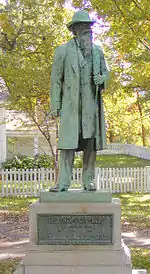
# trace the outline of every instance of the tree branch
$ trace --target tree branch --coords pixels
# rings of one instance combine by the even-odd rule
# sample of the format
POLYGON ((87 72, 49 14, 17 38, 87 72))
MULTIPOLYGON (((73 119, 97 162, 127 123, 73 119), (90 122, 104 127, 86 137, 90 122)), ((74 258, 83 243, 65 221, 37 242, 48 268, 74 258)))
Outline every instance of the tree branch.
POLYGON ((28 114, 31 118, 39 130, 46 139, 50 147, 52 154, 54 158, 54 164, 56 168, 56 164, 57 164, 55 160, 55 152, 54 152, 50 136, 50 134, 48 134, 48 138, 46 134, 42 129, 38 123, 35 118, 30 112, 28 109, 25 109, 28 114))
POLYGON ((150 51, 150 49, 148 45, 144 43, 144 42, 141 38, 137 37, 137 35, 134 29, 130 24, 130 23, 127 22, 127 19, 123 12, 119 6, 116 0, 113 0, 117 8, 120 12, 123 18, 125 19, 126 23, 130 29, 140 42, 144 47, 150 51))
POLYGON ((148 18, 146 18, 149 22, 149 18, 147 16, 148 14, 143 11, 139 4, 137 0, 136 1, 134 0, 131 1, 135 4, 135 6, 139 8, 139 10, 148 18))

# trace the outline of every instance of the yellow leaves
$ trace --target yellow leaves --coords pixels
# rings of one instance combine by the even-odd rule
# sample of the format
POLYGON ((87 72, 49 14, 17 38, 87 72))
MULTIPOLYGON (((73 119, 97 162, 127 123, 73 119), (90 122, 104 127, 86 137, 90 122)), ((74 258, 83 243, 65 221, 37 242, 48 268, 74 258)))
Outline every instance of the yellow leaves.
POLYGON ((0 61, 2 65, 0 68, 0 72, 8 86, 10 91, 10 107, 13 109, 17 109, 30 112, 30 114, 34 115, 34 111, 37 105, 43 106, 43 110, 49 109, 49 100, 50 76, 51 66, 53 58, 53 54, 55 47, 67 41, 71 35, 66 27, 66 23, 69 21, 72 14, 65 8, 61 7, 63 2, 64 1, 55 2, 57 1, 45 1, 45 3, 41 0, 34 1, 28 0, 21 0, 17 5, 13 5, 11 10, 8 10, 7 14, 0 17, 1 22, 5 28, 5 32, 6 36, 0 37, 0 44, 3 48, 0 61), (10 45, 14 40, 15 37, 15 45, 12 49, 10 45), (15 28, 15 32, 10 32, 10 27, 15 28), (19 34, 17 30, 21 30, 19 34))
POLYGON ((14 31, 14 30, 10 22, 9 23, 8 15, 5 13, 1 13, 0 16, 0 26, 2 29, 2 31, 8 33, 9 35, 13 33, 14 31))
POLYGON ((144 1, 138 2, 134 0, 132 1, 126 1, 122 0, 118 1, 114 0, 108 0, 101 2, 98 0, 93 0, 92 2, 91 0, 92 8, 94 9, 100 14, 98 15, 105 14, 106 17, 107 15, 107 19, 111 26, 112 30, 112 32, 115 32, 119 40, 122 45, 122 50, 124 50, 124 52, 128 52, 129 48, 131 50, 136 47, 140 43, 146 48, 143 43, 144 39, 144 38, 148 38, 150 35, 150 28, 148 11, 149 9, 149 5, 148 1, 144 1))

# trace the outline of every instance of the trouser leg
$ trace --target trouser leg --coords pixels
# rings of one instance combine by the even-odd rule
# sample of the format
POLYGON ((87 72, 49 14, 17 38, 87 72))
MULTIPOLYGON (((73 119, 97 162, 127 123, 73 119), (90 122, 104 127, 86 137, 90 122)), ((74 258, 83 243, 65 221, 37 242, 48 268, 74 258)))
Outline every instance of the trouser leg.
POLYGON ((72 172, 72 168, 74 159, 75 150, 71 149, 65 149, 60 151, 59 162, 59 167, 58 182, 58 186, 59 190, 65 189, 66 190, 68 189, 71 183, 72 172))
POLYGON ((83 187, 86 187, 88 189, 90 188, 90 184, 94 182, 93 181, 95 176, 95 169, 96 155, 96 151, 94 149, 94 143, 93 145, 94 140, 93 139, 89 139, 87 143, 87 145, 85 149, 84 148, 83 157, 83 170, 82 175, 83 187))

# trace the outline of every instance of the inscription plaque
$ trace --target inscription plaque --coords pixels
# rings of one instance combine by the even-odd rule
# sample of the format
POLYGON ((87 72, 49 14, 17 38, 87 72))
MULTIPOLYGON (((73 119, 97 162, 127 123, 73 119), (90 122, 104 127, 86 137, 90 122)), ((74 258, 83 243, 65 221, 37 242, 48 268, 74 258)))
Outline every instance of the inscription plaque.
POLYGON ((112 244, 113 217, 113 215, 83 215, 79 214, 75 215, 76 214, 70 215, 63 215, 37 214, 37 239, 39 245, 97 245, 112 244))

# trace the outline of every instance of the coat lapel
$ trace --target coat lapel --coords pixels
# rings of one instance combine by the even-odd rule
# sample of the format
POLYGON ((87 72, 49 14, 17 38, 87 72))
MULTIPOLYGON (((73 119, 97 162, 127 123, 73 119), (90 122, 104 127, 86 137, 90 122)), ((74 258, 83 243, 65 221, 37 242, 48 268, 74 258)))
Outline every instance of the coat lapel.
MULTIPOLYGON (((77 46, 74 39, 73 39, 69 42, 68 47, 68 57, 70 61, 72 67, 76 73, 79 73, 79 62, 81 66, 84 66, 85 64, 85 62, 81 57, 79 61, 79 53, 77 49, 77 46)), ((99 52, 96 46, 93 43, 92 48, 93 65, 93 74, 97 74, 100 73, 100 59, 99 52)))
POLYGON ((73 38, 69 43, 68 48, 68 57, 70 61, 72 67, 77 74, 79 71, 78 56, 78 54, 76 44, 73 38))

